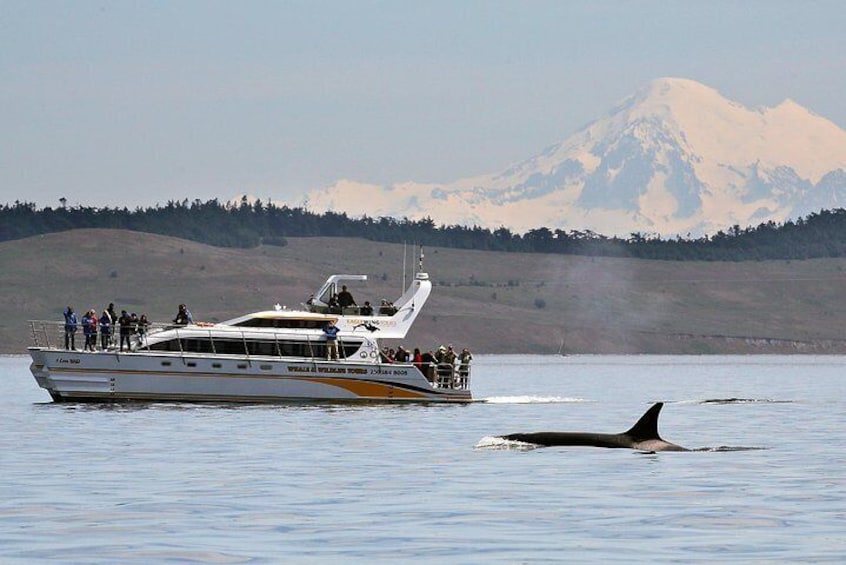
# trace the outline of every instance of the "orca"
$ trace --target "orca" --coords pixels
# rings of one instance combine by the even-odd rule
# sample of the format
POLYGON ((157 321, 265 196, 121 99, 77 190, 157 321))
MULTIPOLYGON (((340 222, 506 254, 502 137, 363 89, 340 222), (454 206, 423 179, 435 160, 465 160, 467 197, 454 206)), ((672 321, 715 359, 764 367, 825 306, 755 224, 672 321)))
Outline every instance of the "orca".
POLYGON ((574 432, 550 432, 516 433, 497 437, 507 440, 516 441, 543 446, 588 446, 608 448, 626 448, 640 450, 647 452, 668 451, 690 451, 690 450, 662 439, 658 433, 658 418, 664 402, 658 402, 648 409, 640 419, 628 430, 622 433, 614 434, 574 432))

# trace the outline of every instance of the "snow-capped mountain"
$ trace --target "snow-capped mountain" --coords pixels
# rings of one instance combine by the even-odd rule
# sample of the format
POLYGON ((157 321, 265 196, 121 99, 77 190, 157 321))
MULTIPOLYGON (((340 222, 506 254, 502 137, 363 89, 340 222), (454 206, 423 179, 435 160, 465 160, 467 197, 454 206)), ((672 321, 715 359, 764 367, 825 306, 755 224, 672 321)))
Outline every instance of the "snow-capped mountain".
POLYGON ((539 154, 498 173, 441 184, 401 183, 383 186, 345 180, 307 194, 307 206, 314 211, 333 210, 355 216, 431 217, 438 224, 478 225, 491 228, 504 226, 519 233, 538 227, 569 230, 592 230, 601 234, 627 236, 634 232, 666 236, 710 234, 734 225, 751 226, 770 220, 779 222, 823 209, 846 206, 846 131, 788 99, 773 108, 751 109, 723 97, 715 90, 690 79, 664 78, 655 80, 611 110, 609 114, 539 154))

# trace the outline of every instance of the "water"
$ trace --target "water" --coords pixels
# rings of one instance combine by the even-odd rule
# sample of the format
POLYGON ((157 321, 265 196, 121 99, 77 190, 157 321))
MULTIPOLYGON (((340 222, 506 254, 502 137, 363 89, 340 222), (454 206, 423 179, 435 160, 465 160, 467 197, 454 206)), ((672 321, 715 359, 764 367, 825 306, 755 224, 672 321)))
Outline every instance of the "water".
POLYGON ((462 406, 412 405, 323 405, 223 406, 166 404, 110 405, 53 404, 28 373, 28 357, 0 357, 0 563, 139 563, 398 562, 447 563, 803 561, 843 561, 846 556, 846 477, 844 373, 846 358, 797 356, 737 357, 581 356, 566 357, 476 356, 473 393, 488 402, 462 406), (490 435, 539 430, 617 432, 625 430, 656 400, 666 401, 659 426, 664 439, 691 448, 731 448, 698 452, 645 454, 630 450, 554 447, 526 450, 475 447, 490 435))

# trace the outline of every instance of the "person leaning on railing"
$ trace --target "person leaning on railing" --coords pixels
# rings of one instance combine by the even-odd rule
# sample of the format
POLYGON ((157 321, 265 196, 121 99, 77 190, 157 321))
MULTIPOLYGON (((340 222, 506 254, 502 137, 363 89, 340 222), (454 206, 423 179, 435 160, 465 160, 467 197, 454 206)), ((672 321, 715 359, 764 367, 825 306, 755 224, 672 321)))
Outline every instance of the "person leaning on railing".
POLYGON ((137 325, 137 342, 139 346, 143 343, 147 333, 150 323, 146 314, 142 314, 139 319, 137 325))

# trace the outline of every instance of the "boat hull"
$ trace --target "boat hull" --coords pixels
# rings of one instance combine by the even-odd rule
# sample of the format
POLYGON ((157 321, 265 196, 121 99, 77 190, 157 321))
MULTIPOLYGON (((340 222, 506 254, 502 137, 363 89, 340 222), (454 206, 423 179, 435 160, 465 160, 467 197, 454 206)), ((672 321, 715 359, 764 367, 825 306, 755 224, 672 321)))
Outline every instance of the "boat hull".
POLYGON ((37 347, 30 347, 29 352, 33 360, 30 369, 38 385, 49 392, 55 402, 171 401, 186 402, 231 402, 258 403, 296 401, 377 401, 466 403, 472 401, 470 391, 460 388, 434 386, 411 364, 379 364, 270 357, 215 356, 163 353, 79 352, 37 347))

